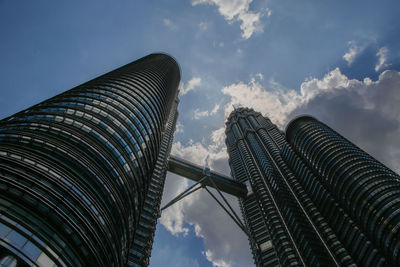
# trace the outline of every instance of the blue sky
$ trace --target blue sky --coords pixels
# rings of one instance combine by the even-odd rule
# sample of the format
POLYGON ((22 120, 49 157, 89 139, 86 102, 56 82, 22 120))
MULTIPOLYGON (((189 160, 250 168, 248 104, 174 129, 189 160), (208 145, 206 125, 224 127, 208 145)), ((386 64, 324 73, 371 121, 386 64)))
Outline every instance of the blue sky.
MULTIPOLYGON (((316 116, 386 164, 398 171, 400 167, 400 109, 398 105, 400 98, 400 28, 399 23, 400 3, 395 0, 312 1, 244 0, 183 0, 135 1, 131 0, 61 1, 22 1, 0 0, 0 118, 5 117, 152 52, 167 52, 176 58, 182 70, 180 114, 172 152, 202 165, 208 155, 210 167, 229 175, 223 134, 225 118, 234 104, 250 106, 268 116, 282 128, 296 115, 306 113, 316 116)), ((253 266, 246 238, 205 192, 199 192, 165 211, 157 228, 151 266, 253 266)), ((190 184, 187 180, 169 174, 163 199, 165 203, 190 184)))

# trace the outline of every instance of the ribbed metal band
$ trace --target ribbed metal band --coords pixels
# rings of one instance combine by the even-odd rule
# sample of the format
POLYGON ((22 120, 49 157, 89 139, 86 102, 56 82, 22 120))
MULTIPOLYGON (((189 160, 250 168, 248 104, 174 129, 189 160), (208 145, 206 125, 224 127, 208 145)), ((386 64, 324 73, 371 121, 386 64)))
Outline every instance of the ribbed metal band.
POLYGON ((33 263, 43 263, 47 266, 55 265, 82 266, 120 266, 126 263, 128 250, 134 236, 161 145, 162 134, 173 104, 180 78, 180 70, 175 60, 165 54, 152 54, 104 75, 0 121, 0 200, 2 236, 2 246, 13 252, 21 260, 33 263))
MULTIPOLYGON (((400 266, 400 240, 399 236, 400 220, 400 177, 395 173, 327 126, 313 118, 305 116, 296 119, 288 125, 286 136, 294 151, 314 174, 319 183, 328 191, 330 195, 350 217, 373 244, 385 257, 390 266, 400 266)), ((368 246, 360 245, 359 253, 369 257, 368 246)))

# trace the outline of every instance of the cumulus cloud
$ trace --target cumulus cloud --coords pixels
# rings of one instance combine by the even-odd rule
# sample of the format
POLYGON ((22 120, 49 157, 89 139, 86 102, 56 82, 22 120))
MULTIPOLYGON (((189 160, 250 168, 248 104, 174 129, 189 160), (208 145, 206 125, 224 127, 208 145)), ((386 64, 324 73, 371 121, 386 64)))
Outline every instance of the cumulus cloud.
MULTIPOLYGON (((204 255, 215 266, 253 266, 248 241, 245 235, 205 190, 201 189, 185 198, 163 212, 160 221, 162 225, 174 235, 186 235, 189 230, 188 224, 192 226, 196 236, 204 239, 205 250, 204 255)), ((203 142, 197 142, 191 141, 186 144, 179 142, 174 142, 171 153, 172 154, 204 167, 207 157, 210 168, 229 175, 228 158, 224 141, 225 140, 224 127, 212 131, 209 137, 208 145, 203 142)), ((184 178, 178 177, 172 174, 168 174, 163 201, 164 204, 178 194, 188 187, 184 178)), ((237 198, 226 195, 225 196, 238 214, 240 214, 237 198)), ((217 195, 216 190, 210 189, 217 195)))
MULTIPOLYGON (((255 13, 250 11, 249 7, 252 1, 253 0, 193 0, 191 5, 195 6, 201 4, 207 4, 216 5, 220 14, 230 23, 234 21, 241 21, 240 29, 242 30, 242 36, 244 39, 248 39, 256 32, 263 32, 263 27, 261 23, 262 12, 255 13)), ((270 16, 271 12, 268 8, 267 11, 268 16, 270 16)))
POLYGON ((202 117, 210 116, 209 115, 209 111, 206 110, 202 111, 198 110, 200 109, 196 109, 195 108, 194 113, 193 119, 197 120, 201 118, 202 117))
POLYGON ((361 48, 358 46, 357 45, 355 41, 349 41, 348 44, 348 51, 344 54, 343 59, 347 62, 348 66, 352 66, 351 65, 354 61, 357 55, 361 52, 361 48))
MULTIPOLYGON (((219 162, 227 162, 227 157, 226 148, 223 146, 224 142, 224 127, 211 132, 211 144, 207 146, 199 142, 193 142, 191 139, 188 144, 184 145, 179 141, 174 143, 171 150, 171 154, 199 165, 204 166, 207 157, 211 163, 210 168, 214 169, 219 162)), ((193 208, 194 204, 201 200, 203 198, 208 198, 208 196, 194 193, 176 203, 170 207, 163 211, 160 222, 170 233, 176 236, 181 234, 185 237, 190 229, 184 226, 185 222, 194 226, 196 236, 200 237, 204 236, 203 231, 200 225, 196 220, 183 216, 187 213, 186 211, 193 208)), ((187 179, 178 176, 174 174, 168 173, 167 182, 164 190, 163 205, 189 187, 189 183, 187 179)), ((225 170, 228 168, 225 165, 225 170)), ((200 216, 200 214, 194 214, 200 216)))
MULTIPOLYGON (((178 205, 177 209, 173 211, 173 206, 165 210, 162 214, 160 221, 164 226, 164 217, 168 218, 167 230, 176 235, 184 236, 189 228, 193 229, 196 236, 202 238, 204 242, 205 251, 209 252, 206 258, 216 266, 253 266, 253 262, 250 252, 249 244, 246 236, 206 191, 202 189, 185 198, 174 205, 178 205), (170 225, 183 225, 182 229, 176 227, 171 229, 170 225), (180 231, 178 234, 176 230, 180 231), (227 265, 220 265, 224 263, 227 265)), ((224 195, 238 214, 240 213, 236 197, 224 195)), ((170 197, 178 195, 182 190, 178 191, 171 187, 166 187, 165 191, 169 190, 170 197)), ((167 184, 173 182, 169 174, 167 178, 167 184)), ((215 190, 210 189, 216 197, 218 194, 215 190)), ((184 178, 178 177, 176 179, 184 180, 184 178)), ((165 195, 163 198, 168 199, 165 195)))
MULTIPOLYGON (((184 226, 184 215, 183 210, 185 206, 189 205, 194 199, 191 197, 187 197, 164 210, 160 219, 160 222, 172 235, 177 236, 182 233, 184 237, 187 235, 190 229, 184 226)), ((167 193, 163 195, 163 200, 162 206, 168 203, 164 201, 164 199, 171 200, 179 193, 187 189, 189 185, 187 180, 177 176, 177 175, 169 173, 167 177, 168 182, 163 190, 167 193)))
MULTIPOLYGON (((224 127, 223 127, 212 132, 210 136, 211 142, 209 145, 205 145, 201 142, 194 142, 192 141, 185 145, 179 141, 174 143, 171 150, 171 154, 190 161, 200 165, 204 165, 207 156, 212 163, 221 159, 225 160, 227 157, 226 149, 224 145, 224 127)), ((213 165, 209 166, 213 169, 213 165)))
POLYGON ((206 110, 200 111, 199 109, 195 109, 193 119, 197 120, 202 118, 203 117, 208 117, 216 114, 220 108, 220 105, 218 104, 217 103, 211 111, 206 110))
POLYGON ((184 127, 183 125, 179 120, 176 124, 175 133, 183 133, 184 131, 184 127))
POLYGON ((221 259, 215 259, 214 257, 214 253, 212 251, 208 250, 204 252, 203 253, 210 262, 212 262, 213 267, 229 267, 232 265, 221 259))
MULTIPOLYGON (((211 144, 207 146, 199 142, 193 142, 192 140, 187 144, 185 145, 178 141, 174 143, 171 150, 171 154, 199 165, 204 166, 207 157, 211 163, 210 169, 214 169, 218 162, 227 162, 227 156, 226 149, 223 145, 224 139, 224 128, 215 130, 211 134, 211 144)), ((204 236, 202 228, 196 219, 186 216, 189 210, 194 208, 195 204, 204 199, 208 199, 208 196, 197 192, 192 194, 163 211, 160 222, 170 233, 176 236, 181 234, 184 236, 188 235, 189 228, 184 226, 184 222, 194 226, 196 237, 204 236)), ((167 177, 167 182, 165 186, 163 199, 162 200, 164 205, 170 200, 189 187, 189 183, 187 179, 178 176, 174 174, 169 173, 167 177)), ((200 217, 203 215, 193 212, 195 217, 200 217)), ((225 170, 228 168, 225 165, 225 170)))
POLYGON ((376 55, 377 57, 378 55, 378 62, 376 66, 375 67, 375 71, 378 72, 383 69, 389 66, 386 62, 387 62, 388 56, 389 51, 387 47, 383 47, 381 48, 380 48, 376 55))
POLYGON ((398 172, 400 171, 400 105, 400 72, 387 70, 380 74, 379 79, 376 81, 366 78, 362 81, 348 79, 348 85, 344 87, 333 85, 330 91, 323 91, 312 99, 308 101, 307 105, 301 106, 292 111, 288 118, 289 119, 301 114, 309 114, 324 122, 377 159, 389 167, 398 172))
POLYGON ((345 88, 358 81, 349 79, 341 73, 338 67, 324 76, 321 80, 314 78, 310 78, 301 84, 300 90, 288 89, 284 87, 272 79, 268 83, 267 91, 261 83, 254 78, 251 79, 249 83, 245 83, 241 82, 224 87, 221 92, 230 97, 230 102, 224 106, 226 116, 233 110, 233 105, 240 105, 253 108, 267 116, 279 126, 283 126, 286 121, 288 116, 292 111, 301 106, 306 104, 320 93, 345 88))
POLYGON ((248 39, 256 32, 260 32, 264 31, 260 23, 261 13, 253 13, 249 11, 245 13, 241 13, 238 15, 238 19, 242 21, 240 28, 242 31, 242 36, 244 39, 248 39))
POLYGON ((272 91, 264 90, 263 86, 253 78, 249 83, 245 83, 241 82, 224 87, 221 92, 230 97, 230 101, 224 108, 227 117, 233 109, 234 106, 243 106, 252 108, 269 116, 272 120, 280 125, 284 124, 286 116, 296 107, 298 100, 298 93, 293 90, 288 91, 283 89, 272 91))
POLYGON ((305 114, 310 114, 327 123, 378 159, 396 170, 400 170, 400 108, 398 104, 400 100, 400 72, 386 70, 381 73, 377 81, 373 81, 367 77, 362 80, 350 79, 337 68, 327 73, 322 79, 308 78, 302 83, 299 90, 287 89, 270 79, 266 88, 253 78, 247 83, 240 82, 224 87, 221 91, 230 97, 230 102, 224 107, 226 116, 233 110, 233 105, 240 105, 253 108, 269 118, 281 128, 292 118, 296 115, 305 114))
POLYGON ((200 22, 198 25, 200 30, 202 31, 206 31, 208 29, 209 25, 207 22, 203 21, 204 22, 200 22))
MULTIPOLYGON (((387 70, 382 72, 376 82, 367 77, 362 80, 350 79, 337 68, 320 78, 307 78, 300 86, 298 90, 288 89, 271 79, 264 82, 258 74, 247 83, 241 82, 224 87, 222 91, 229 98, 229 103, 224 108, 225 113, 229 113, 233 104, 251 107, 269 117, 282 128, 294 117, 301 114, 310 114, 333 128, 360 147, 391 168, 398 172, 400 168, 400 105, 400 72, 387 70)), ((204 239, 205 250, 203 254, 215 266, 252 266, 248 242, 245 236, 206 192, 200 190, 178 203, 176 209, 166 210, 162 216, 161 223, 172 233, 176 235, 185 235, 192 228, 196 236, 204 239)), ((172 154, 203 166, 207 157, 212 169, 229 174, 226 149, 224 143, 225 138, 224 127, 212 131, 206 141, 198 142, 191 141, 187 143, 175 142, 172 149, 172 154)), ((176 177, 173 181, 170 173, 167 181, 166 190, 170 195, 169 199, 176 195, 189 185, 183 178, 176 177)), ((238 213, 239 209, 235 197, 226 196, 238 213)))
POLYGON ((163 24, 171 30, 175 30, 179 27, 169 19, 168 18, 164 18, 163 20, 163 24))
POLYGON ((186 86, 182 81, 179 86, 180 94, 182 96, 188 93, 188 92, 193 90, 201 84, 201 78, 199 77, 194 77, 186 83, 188 84, 186 86))
POLYGON ((261 73, 257 73, 255 76, 261 80, 265 79, 264 78, 263 74, 261 73))

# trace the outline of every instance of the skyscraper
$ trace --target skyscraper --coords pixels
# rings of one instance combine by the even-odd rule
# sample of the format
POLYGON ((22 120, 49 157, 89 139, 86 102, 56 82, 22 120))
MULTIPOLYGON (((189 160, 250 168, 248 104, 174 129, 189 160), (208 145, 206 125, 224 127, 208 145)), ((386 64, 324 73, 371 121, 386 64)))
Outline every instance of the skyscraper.
POLYGON ((230 206, 224 209, 248 236, 256 265, 263 266, 400 266, 400 179, 398 175, 377 161, 324 124, 308 116, 299 117, 291 122, 284 133, 259 113, 247 108, 236 108, 227 119, 226 138, 232 175, 236 181, 173 156, 168 164, 174 130, 178 114, 177 109, 179 101, 177 97, 180 72, 177 62, 166 54, 151 54, 0 121, 0 266, 21 266, 148 266, 167 168, 197 182, 173 200, 172 204, 203 187, 222 205, 206 186, 238 196, 245 226, 230 206))
POLYGON ((226 138, 232 175, 234 179, 247 184, 252 190, 248 196, 239 200, 244 219, 249 232, 249 239, 256 266, 286 266, 295 265, 318 266, 347 266, 355 264, 363 266, 400 266, 400 240, 399 236, 400 218, 400 181, 399 176, 324 124, 313 118, 306 116, 299 117, 289 124, 285 134, 281 131, 267 118, 251 109, 239 108, 233 111, 228 119, 226 129, 226 138))
POLYGON ((159 210, 162 189, 166 171, 166 158, 169 152, 177 115, 177 95, 180 73, 178 62, 164 54, 151 54, 0 121, 0 231, 1 247, 0 262, 17 262, 21 264, 48 266, 120 266, 124 265, 141 266, 148 261, 157 215, 153 212, 159 210))
POLYGON ((161 198, 163 191, 166 174, 168 167, 168 158, 171 148, 176 122, 178 115, 177 108, 179 100, 176 98, 170 113, 164 132, 159 153, 157 159, 153 174, 150 180, 148 189, 144 201, 144 205, 140 216, 137 230, 129 252, 128 266, 147 266, 149 263, 156 226, 160 211, 161 198))

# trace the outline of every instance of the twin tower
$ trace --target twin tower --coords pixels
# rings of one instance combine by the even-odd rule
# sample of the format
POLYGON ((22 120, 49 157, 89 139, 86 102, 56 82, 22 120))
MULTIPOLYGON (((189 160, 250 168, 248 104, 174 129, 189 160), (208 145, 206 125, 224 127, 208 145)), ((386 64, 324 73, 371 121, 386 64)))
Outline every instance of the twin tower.
MULTIPOLYGON (((181 71, 176 61, 166 54, 151 54, 0 121, 0 266, 148 266, 166 173, 169 167, 169 154, 177 118, 178 92, 181 71)), ((294 119, 283 133, 267 118, 249 108, 236 108, 226 121, 226 139, 232 176, 236 183, 249 189, 238 198, 255 264, 260 266, 400 266, 400 177, 389 169, 324 124, 311 117, 305 116, 294 119)))

